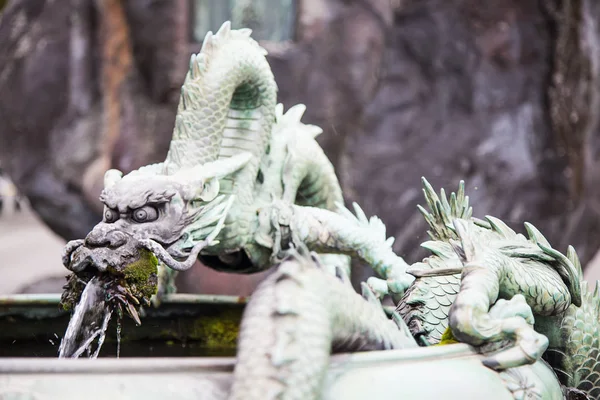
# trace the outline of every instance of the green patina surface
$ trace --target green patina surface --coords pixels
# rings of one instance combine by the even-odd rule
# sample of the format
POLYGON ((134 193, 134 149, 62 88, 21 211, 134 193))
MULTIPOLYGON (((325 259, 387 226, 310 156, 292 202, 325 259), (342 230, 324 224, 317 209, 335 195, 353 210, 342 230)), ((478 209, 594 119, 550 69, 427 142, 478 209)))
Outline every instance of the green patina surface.
MULTIPOLYGON (((513 345, 482 357, 480 369, 511 391, 514 399, 535 396, 545 399, 544 390, 554 390, 553 398, 564 398, 554 374, 531 384, 522 371, 542 356, 559 326, 562 347, 548 349, 565 356, 552 366, 572 380, 567 383, 598 398, 600 391, 598 364, 598 295, 582 296, 582 268, 575 250, 569 246, 566 255, 554 249, 534 226, 526 223, 527 236, 519 234, 498 218, 486 215, 485 220, 474 219, 463 181, 449 198, 443 189, 438 196, 426 179, 422 181, 429 210, 419 208, 429 226, 430 240, 422 245, 433 254, 423 262, 410 266, 392 250, 393 238, 387 238, 385 226, 378 217, 369 217, 354 203, 354 214, 343 206, 344 200, 335 170, 315 139, 322 129, 300 123, 305 106, 292 107, 285 115, 277 99, 277 86, 263 50, 246 29, 232 31, 228 21, 214 34, 207 34, 200 53, 192 55, 182 91, 172 139, 165 162, 149 165, 125 175, 115 169, 106 173, 103 202, 115 212, 137 201, 143 216, 147 216, 148 191, 161 195, 175 187, 167 217, 153 222, 169 235, 161 239, 136 238, 138 220, 122 220, 119 229, 156 253, 164 266, 180 272, 191 268, 203 246, 212 246, 207 255, 228 255, 244 250, 246 258, 225 257, 215 266, 224 271, 247 272, 269 269, 288 249, 304 247, 327 254, 319 271, 329 271, 342 279, 330 283, 331 276, 324 273, 317 278, 290 264, 280 265, 281 275, 261 286, 270 297, 253 296, 252 302, 262 301, 275 312, 246 314, 244 323, 257 328, 243 331, 230 399, 249 399, 248 393, 268 392, 272 397, 319 398, 319 387, 328 367, 326 361, 335 338, 371 337, 382 349, 416 345, 408 330, 441 338, 438 345, 456 344, 455 332, 466 343, 477 347, 505 340, 513 345), (349 277, 349 255, 370 265, 376 274, 363 286, 368 303, 358 300, 351 286, 341 283, 349 277), (384 315, 378 308, 365 310, 388 294, 394 302, 392 340, 384 342, 381 336, 391 324, 385 317, 370 323, 364 316, 384 315), (530 325, 536 314, 559 316, 561 325, 550 325, 550 332, 538 332, 530 325), (194 247, 198 249, 184 261, 174 259, 161 243, 182 254, 194 247), (584 300, 591 302, 589 312, 564 316, 564 310, 581 308, 584 300), (259 365, 264 353, 274 355, 269 365, 259 365), (308 325, 309 321, 327 329, 321 332, 308 325), (274 375, 281 384, 278 389, 271 389, 274 375), (264 367, 260 381, 253 371, 264 367), (319 316, 313 322, 297 316, 319 316), (301 289, 291 295, 289 289, 295 285, 301 289), (511 295, 498 300, 499 293, 511 295), (526 367, 512 374, 514 367, 526 367)), ((235 348, 240 328, 236 318, 209 310, 202 318, 173 321, 157 330, 163 340, 195 341, 208 348, 235 348)), ((155 260, 141 253, 140 259, 115 273, 117 296, 148 298, 157 292, 155 260)), ((160 284, 170 288, 174 277, 172 273, 160 284)), ((451 366, 432 377, 455 370, 451 366)), ((160 289, 158 298, 169 291, 160 289)), ((72 242, 68 248, 82 245, 72 242)))

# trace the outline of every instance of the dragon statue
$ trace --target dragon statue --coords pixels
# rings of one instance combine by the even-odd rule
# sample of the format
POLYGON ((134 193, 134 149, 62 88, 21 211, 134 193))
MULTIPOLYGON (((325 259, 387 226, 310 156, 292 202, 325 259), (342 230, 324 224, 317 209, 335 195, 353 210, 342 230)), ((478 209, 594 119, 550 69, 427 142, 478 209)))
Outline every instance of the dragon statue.
POLYGON ((501 370, 535 362, 544 354, 569 390, 583 390, 592 398, 600 397, 600 296, 598 283, 594 293, 588 292, 588 284, 584 281, 581 265, 574 248, 570 246, 565 256, 556 250, 532 224, 524 223, 529 238, 515 232, 500 220, 489 215, 484 221, 473 217, 462 181, 457 194, 452 192, 449 201, 443 189, 438 196, 428 182, 423 179, 425 197, 430 211, 418 206, 431 229, 427 232, 432 240, 423 244, 433 255, 407 269, 416 279, 398 304, 396 311, 400 314, 419 343, 428 346, 456 340, 481 347, 482 351, 493 355, 484 359, 484 364, 496 370, 501 370), (497 348, 503 342, 514 342, 515 346, 509 345, 509 349, 498 353, 497 348))
POLYGON ((181 94, 171 145, 165 162, 140 168, 124 176, 118 170, 107 170, 101 200, 104 204, 104 217, 84 239, 68 242, 64 249, 63 264, 72 272, 63 297, 64 303, 76 302, 86 280, 99 275, 138 324, 136 306, 158 304, 163 295, 174 291, 175 272, 189 269, 197 260, 214 269, 235 273, 252 273, 276 266, 250 299, 242 323, 231 398, 257 398, 318 399, 331 353, 398 349, 402 351, 462 342, 482 353, 480 367, 500 377, 516 398, 595 398, 600 396, 599 293, 589 293, 576 252, 571 246, 565 255, 552 248, 546 239, 530 223, 525 225, 529 237, 518 234, 497 218, 474 219, 463 185, 448 198, 442 190, 439 196, 424 179, 424 192, 430 210, 420 209, 430 227, 431 240, 423 244, 433 255, 410 266, 392 251, 393 238, 387 238, 385 226, 378 217, 368 218, 356 203, 353 213, 344 207, 341 188, 333 168, 315 139, 322 129, 300 122, 305 106, 297 105, 284 112, 282 104, 276 104, 277 87, 263 50, 246 29, 232 30, 228 21, 214 34, 208 33, 198 54, 192 56, 181 94), (518 377, 535 375, 533 367, 551 365, 563 387, 560 397, 524 390, 518 377), (351 258, 370 265, 377 276, 362 284, 362 297, 349 284, 351 258), (386 295, 395 303, 393 309, 381 306, 386 295))
POLYGON ((72 271, 80 273, 90 267, 107 272, 137 257, 137 250, 150 250, 159 260, 158 293, 153 299, 157 305, 162 295, 174 291, 174 271, 188 270, 199 259, 207 266, 221 271, 249 273, 268 269, 290 246, 302 243, 320 254, 324 266, 333 274, 337 267, 350 275, 350 255, 362 259, 382 274, 395 277, 396 286, 388 289, 400 295, 414 279, 403 271, 408 265, 391 250, 392 241, 386 241, 385 228, 379 219, 362 226, 359 219, 348 219, 344 212, 342 192, 334 169, 315 139, 322 129, 299 122, 306 106, 298 104, 284 113, 282 104, 276 104, 277 87, 263 48, 251 38, 249 29, 231 30, 230 23, 226 21, 216 34, 207 33, 199 54, 191 56, 189 71, 183 84, 170 149, 164 162, 143 167, 124 176, 117 170, 107 170, 101 200, 105 206, 103 219, 84 239, 68 242, 64 249, 63 264, 72 271))

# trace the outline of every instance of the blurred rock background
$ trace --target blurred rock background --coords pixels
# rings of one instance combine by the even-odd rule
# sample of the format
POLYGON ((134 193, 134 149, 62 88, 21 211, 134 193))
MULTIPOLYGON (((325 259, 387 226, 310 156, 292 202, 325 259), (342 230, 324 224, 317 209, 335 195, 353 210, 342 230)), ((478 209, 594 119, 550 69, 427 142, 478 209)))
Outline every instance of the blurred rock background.
MULTIPOLYGON (((47 264, 58 264, 60 247, 67 240, 84 237, 101 216, 98 198, 105 169, 118 168, 126 172, 164 159, 171 134, 179 92, 191 53, 199 51, 204 34, 231 18, 234 27, 249 26, 265 48, 279 86, 279 99, 287 108, 299 102, 309 106, 303 121, 325 129, 319 139, 337 170, 348 202, 357 200, 367 214, 380 216, 396 240, 394 249, 411 263, 427 255, 418 245, 425 239, 426 227, 415 206, 423 202, 420 177, 424 176, 437 188, 452 190, 464 179, 476 216, 495 215, 522 232, 522 221, 534 223, 558 250, 574 244, 583 262, 589 265, 600 246, 599 114, 600 3, 590 0, 210 0, 4 0, 0 1, 0 163, 32 208, 31 220, 11 222, 0 215, 0 242, 6 243, 19 226, 44 226, 45 235, 22 234, 19 240, 27 246, 5 246, 0 253, 2 271, 22 260, 17 273, 32 277, 30 288, 12 288, 17 291, 59 290, 65 270, 58 266, 52 278, 34 280, 40 261, 26 258, 54 240, 58 250, 47 251, 47 264)), ((180 276, 181 291, 248 294, 262 276, 226 276, 199 265, 180 276)), ((370 272, 357 264, 354 279, 364 279, 370 272)))

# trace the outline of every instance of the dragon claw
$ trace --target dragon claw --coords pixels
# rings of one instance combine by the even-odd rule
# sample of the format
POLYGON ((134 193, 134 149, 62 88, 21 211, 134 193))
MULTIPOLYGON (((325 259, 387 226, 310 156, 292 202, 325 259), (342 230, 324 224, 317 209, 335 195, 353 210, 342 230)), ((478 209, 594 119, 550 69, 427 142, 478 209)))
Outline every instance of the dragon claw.
POLYGON ((518 293, 509 300, 501 299, 497 300, 495 304, 490 309, 489 314, 491 318, 498 319, 504 319, 516 316, 523 318, 529 325, 533 326, 535 321, 532 309, 527 303, 524 296, 518 293))
POLYGON ((138 326, 142 324, 138 313, 135 306, 140 304, 138 300, 131 294, 129 290, 121 286, 117 286, 116 289, 117 292, 111 294, 108 300, 113 299, 117 300, 116 305, 117 313, 121 319, 123 312, 124 308, 127 312, 127 313, 135 322, 138 326))
POLYGON ((385 280, 375 277, 371 277, 367 279, 367 283, 363 285, 363 298, 365 295, 365 288, 368 288, 371 294, 371 295, 375 296, 378 300, 382 300, 385 296, 389 294, 389 289, 388 284, 385 280))
POLYGON ((404 274, 402 276, 396 277, 389 279, 387 279, 386 283, 388 287, 388 292, 396 296, 401 297, 412 284, 415 279, 412 275, 404 274))
POLYGON ((509 335, 514 337, 514 346, 507 349, 503 349, 483 359, 483 364, 488 367, 495 370, 500 370, 532 364, 539 360, 548 347, 549 341, 547 337, 535 331, 528 321, 524 318, 520 316, 510 318, 506 318, 502 323, 502 330, 505 335, 509 335))
POLYGON ((517 345, 509 349, 500 351, 491 356, 485 358, 481 361, 485 366, 494 370, 498 371, 521 366, 533 364, 539 360, 548 346, 549 342, 546 336, 539 334, 532 330, 528 338, 521 338, 517 345))

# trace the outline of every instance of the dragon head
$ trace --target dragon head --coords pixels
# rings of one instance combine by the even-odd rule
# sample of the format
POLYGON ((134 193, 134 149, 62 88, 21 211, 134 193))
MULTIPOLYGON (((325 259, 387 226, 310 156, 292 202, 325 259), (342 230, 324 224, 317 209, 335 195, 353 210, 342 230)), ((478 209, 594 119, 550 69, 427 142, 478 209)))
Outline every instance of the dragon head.
POLYGON ((140 250, 148 250, 167 266, 178 271, 186 270, 192 266, 201 250, 207 246, 217 243, 215 239, 219 233, 234 199, 233 195, 219 195, 220 187, 219 180, 236 172, 246 165, 252 156, 248 152, 222 160, 218 160, 194 167, 182 168, 171 174, 162 173, 166 170, 164 163, 143 167, 124 176, 119 170, 110 170, 105 173, 104 186, 100 199, 104 205, 103 220, 94 227, 84 239, 68 242, 63 253, 63 264, 75 273, 81 272, 90 267, 102 272, 119 273, 128 265, 139 260, 140 250))

